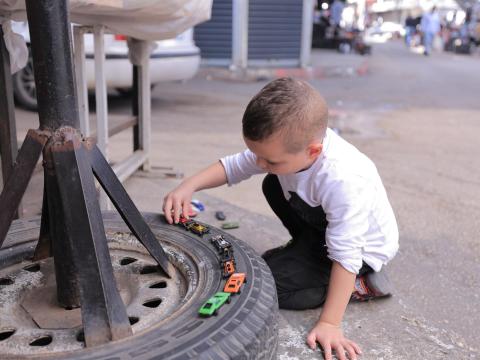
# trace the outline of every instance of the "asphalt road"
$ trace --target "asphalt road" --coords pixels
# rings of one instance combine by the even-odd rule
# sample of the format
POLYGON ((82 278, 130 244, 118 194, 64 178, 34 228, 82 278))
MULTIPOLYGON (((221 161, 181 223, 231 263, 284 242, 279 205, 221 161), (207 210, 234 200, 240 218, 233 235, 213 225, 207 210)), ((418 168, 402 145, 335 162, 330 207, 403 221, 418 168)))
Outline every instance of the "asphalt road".
MULTIPOLYGON (((450 54, 437 54, 427 57, 408 51, 400 41, 374 47, 372 56, 363 57, 318 50, 314 52, 313 66, 326 68, 325 76, 310 81, 326 97, 331 109, 331 125, 340 129, 342 135, 374 160, 383 179, 399 223, 401 250, 389 266, 389 272, 396 289, 395 295, 387 300, 349 306, 344 323, 345 332, 365 349, 363 359, 480 359, 480 220, 480 140, 480 105, 478 94, 480 83, 479 56, 461 56, 450 54), (367 74, 355 76, 355 66, 368 66, 367 74)), ((153 91, 152 160, 153 170, 148 176, 136 175, 126 182, 127 189, 142 210, 160 211, 161 201, 166 191, 180 181, 163 178, 164 167, 172 166, 174 170, 189 175, 224 155, 242 150, 241 117, 248 100, 264 85, 265 81, 238 82, 212 79, 201 75, 186 83, 160 86, 153 91)), ((199 197, 216 208, 223 208, 231 216, 242 219, 242 228, 235 233, 260 251, 289 239, 262 198, 260 190, 261 177, 255 177, 233 188, 224 187, 203 192, 199 197)), ((304 336, 319 315, 319 309, 301 312, 282 311, 279 356, 280 360, 320 358, 320 354, 309 351, 304 344, 304 336)), ((111 140, 112 160, 120 159, 128 153, 130 134, 120 134, 111 140)), ((26 199, 27 215, 37 213, 41 202, 34 196, 40 185, 35 179, 26 199)), ((28 127, 36 126, 35 115, 18 110, 19 138, 28 127)), ((123 112, 128 108, 125 98, 111 98, 111 112, 123 112)), ((213 219, 208 211, 203 218, 213 219)))

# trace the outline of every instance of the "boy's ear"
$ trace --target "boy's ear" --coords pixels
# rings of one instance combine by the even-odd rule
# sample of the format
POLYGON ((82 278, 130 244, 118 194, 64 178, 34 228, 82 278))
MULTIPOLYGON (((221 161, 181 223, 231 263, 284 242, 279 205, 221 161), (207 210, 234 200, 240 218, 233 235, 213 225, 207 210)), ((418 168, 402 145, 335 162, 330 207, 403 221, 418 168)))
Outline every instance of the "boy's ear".
POLYGON ((316 157, 321 154, 321 153, 323 149, 323 144, 320 142, 314 142, 309 145, 308 146, 308 153, 309 157, 316 157))

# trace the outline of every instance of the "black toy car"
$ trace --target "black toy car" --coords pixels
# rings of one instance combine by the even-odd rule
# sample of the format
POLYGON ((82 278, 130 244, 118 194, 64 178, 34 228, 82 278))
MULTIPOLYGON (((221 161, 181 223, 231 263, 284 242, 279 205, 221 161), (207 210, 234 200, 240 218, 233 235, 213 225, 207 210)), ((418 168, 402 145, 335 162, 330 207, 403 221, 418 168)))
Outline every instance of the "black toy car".
POLYGON ((210 240, 211 242, 215 247, 219 253, 220 254, 224 253, 231 250, 232 246, 222 235, 215 235, 217 236, 213 236, 210 240))

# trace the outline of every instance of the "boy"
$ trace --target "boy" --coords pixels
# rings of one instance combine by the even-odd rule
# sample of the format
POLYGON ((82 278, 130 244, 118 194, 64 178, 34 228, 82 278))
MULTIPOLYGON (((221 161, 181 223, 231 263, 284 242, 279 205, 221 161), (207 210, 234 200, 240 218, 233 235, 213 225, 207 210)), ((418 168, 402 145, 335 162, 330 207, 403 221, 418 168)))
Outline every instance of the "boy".
POLYGON ((317 323, 307 336, 307 343, 314 350, 317 341, 323 347, 326 359, 331 359, 333 349, 340 360, 346 359, 345 353, 353 360, 361 353, 359 346, 343 336, 340 326, 343 315, 350 299, 362 300, 389 295, 389 284, 382 266, 392 259, 398 248, 398 232, 395 218, 382 183, 374 165, 369 159, 327 127, 328 110, 325 102, 318 92, 305 82, 282 77, 266 85, 248 104, 243 117, 243 137, 248 149, 243 152, 226 157, 186 180, 165 197, 163 209, 168 222, 178 222, 181 213, 186 214, 194 191, 226 184, 232 185, 260 173, 268 173, 263 182, 263 191, 269 204, 292 236, 292 240, 282 247, 270 250, 262 255, 271 269, 276 283, 280 309, 307 309, 323 305, 322 313, 317 323))

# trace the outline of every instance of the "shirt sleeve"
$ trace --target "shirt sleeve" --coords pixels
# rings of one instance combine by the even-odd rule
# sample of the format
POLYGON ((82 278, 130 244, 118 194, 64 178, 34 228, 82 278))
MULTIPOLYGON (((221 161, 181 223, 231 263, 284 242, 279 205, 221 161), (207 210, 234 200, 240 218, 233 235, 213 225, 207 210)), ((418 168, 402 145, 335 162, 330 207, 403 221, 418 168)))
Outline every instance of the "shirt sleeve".
POLYGON ((368 183, 365 179, 358 178, 347 182, 339 180, 331 184, 325 196, 323 206, 326 213, 328 224, 326 232, 326 243, 328 252, 328 256, 331 260, 339 263, 348 271, 352 273, 358 274, 363 264, 363 248, 366 243, 366 234, 368 233, 369 225, 368 219, 374 196, 374 190, 373 185, 368 183))
POLYGON ((248 149, 242 152, 219 159, 225 169, 226 174, 228 183, 229 186, 233 185, 249 178, 253 175, 267 172, 262 169, 256 164, 256 156, 248 149))

